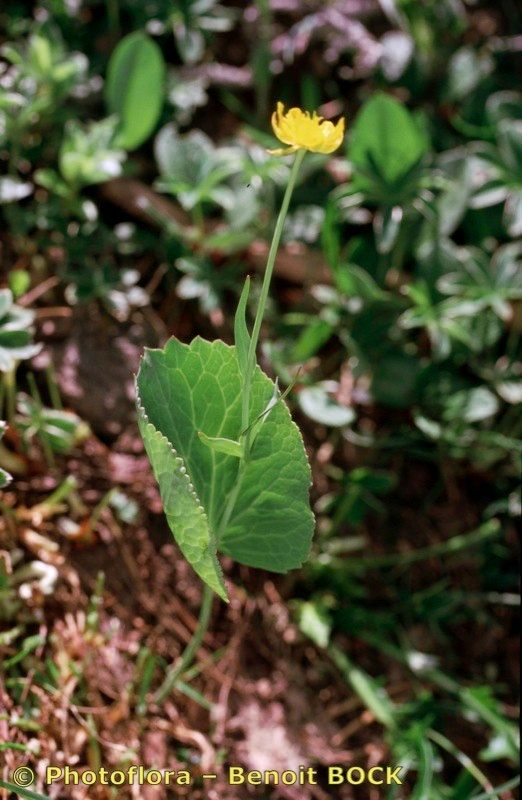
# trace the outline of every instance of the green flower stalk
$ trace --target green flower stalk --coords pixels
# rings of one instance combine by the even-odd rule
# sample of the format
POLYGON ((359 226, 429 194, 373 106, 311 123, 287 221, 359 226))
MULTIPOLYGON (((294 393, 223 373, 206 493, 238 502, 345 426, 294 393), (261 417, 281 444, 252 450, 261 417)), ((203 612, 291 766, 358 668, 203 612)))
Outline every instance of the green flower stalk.
POLYGON ((189 666, 203 640, 210 621, 214 592, 228 602, 228 596, 217 553, 222 553, 245 565, 283 573, 300 566, 307 559, 315 524, 308 497, 311 474, 302 438, 275 384, 258 368, 256 354, 276 259, 291 198, 306 151, 330 153, 342 143, 344 120, 334 124, 295 108, 284 114, 281 103, 272 118, 274 132, 289 148, 276 153, 295 155, 274 231, 253 326, 250 332, 245 318, 251 280, 247 277, 235 315, 233 348, 218 340, 210 343, 198 337, 186 346, 173 337, 162 350, 146 350, 137 379, 138 424, 158 483, 167 520, 180 549, 205 584, 199 621, 194 636, 179 660, 169 671, 154 698, 159 702, 166 697, 189 666))

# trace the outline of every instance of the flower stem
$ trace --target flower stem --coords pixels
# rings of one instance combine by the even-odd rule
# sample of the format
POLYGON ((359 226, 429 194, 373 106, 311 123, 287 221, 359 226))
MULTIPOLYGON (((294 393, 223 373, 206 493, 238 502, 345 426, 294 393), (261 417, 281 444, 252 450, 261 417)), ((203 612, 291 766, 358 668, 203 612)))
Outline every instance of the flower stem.
MULTIPOLYGON (((295 157, 276 224, 269 252, 258 305, 249 346, 246 369, 243 378, 242 417, 242 428, 245 447, 244 456, 239 465, 236 481, 229 494, 216 536, 218 544, 232 514, 239 492, 243 476, 249 456, 249 441, 250 437, 249 424, 250 400, 252 382, 256 363, 256 351, 276 258, 291 198, 305 151, 300 149, 295 157)), ((192 663, 207 631, 210 620, 213 596, 213 590, 205 584, 198 625, 194 634, 180 658, 168 671, 163 682, 153 697, 157 703, 161 703, 169 694, 175 686, 176 682, 192 663)))
POLYGON ((257 310, 250 341, 247 359, 247 367, 243 376, 242 397, 242 412, 241 429, 244 448, 244 455, 239 465, 235 483, 228 496, 216 535, 216 541, 218 545, 228 524, 238 497, 244 473, 249 460, 250 450, 250 434, 249 421, 251 389, 256 362, 256 351, 265 310, 276 258, 292 194, 295 187, 296 179, 306 151, 300 149, 295 157, 277 220, 268 256, 257 310))
MULTIPOLYGON (((281 207, 276 224, 269 252, 260 296, 249 347, 247 371, 244 377, 242 411, 242 430, 248 428, 251 385, 256 362, 256 352, 274 267, 289 206, 299 170, 305 154, 306 150, 299 150, 295 157, 281 207)), ((244 450, 248 456, 248 446, 244 450)), ((248 445, 248 432, 246 436, 248 445)))
POLYGON ((182 654, 179 660, 169 668, 163 682, 155 694, 154 699, 156 703, 162 703, 175 687, 177 681, 181 676, 191 665, 198 650, 202 643, 209 626, 211 616, 213 597, 213 591, 209 586, 205 584, 203 590, 203 594, 201 608, 197 627, 191 639, 182 654))

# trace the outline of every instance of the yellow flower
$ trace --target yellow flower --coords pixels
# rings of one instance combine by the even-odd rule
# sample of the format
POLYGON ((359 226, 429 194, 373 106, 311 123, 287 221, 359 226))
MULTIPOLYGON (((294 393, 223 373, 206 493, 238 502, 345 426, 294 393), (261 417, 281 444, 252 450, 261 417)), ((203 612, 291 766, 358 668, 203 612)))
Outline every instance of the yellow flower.
POLYGON ((297 107, 291 108, 285 113, 283 102, 277 102, 277 109, 272 115, 272 127, 278 139, 290 147, 268 151, 275 155, 285 155, 303 149, 313 152, 329 154, 335 151, 343 141, 345 126, 344 117, 335 124, 318 116, 316 112, 311 115, 297 107))

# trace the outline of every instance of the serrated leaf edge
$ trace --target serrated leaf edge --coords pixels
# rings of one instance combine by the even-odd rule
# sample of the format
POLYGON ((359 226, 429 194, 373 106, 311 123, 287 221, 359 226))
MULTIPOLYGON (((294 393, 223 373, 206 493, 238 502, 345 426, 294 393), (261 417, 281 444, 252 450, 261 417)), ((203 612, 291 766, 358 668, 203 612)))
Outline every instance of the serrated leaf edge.
MULTIPOLYGON (((213 347, 223 345, 230 350, 234 350, 235 346, 227 343, 219 339, 209 340, 200 335, 196 335, 189 343, 182 342, 175 337, 170 337, 163 347, 151 348, 145 348, 145 352, 165 353, 171 340, 175 339, 184 349, 189 350, 196 341, 201 341, 213 347)), ((289 421, 297 432, 305 455, 309 481, 308 485, 309 491, 313 485, 313 475, 302 432, 293 418, 287 404, 284 399, 281 404, 286 411, 289 421)), ((166 440, 173 453, 181 462, 186 469, 184 462, 168 439, 149 420, 141 403, 137 385, 137 374, 135 377, 138 412, 142 413, 147 423, 166 440)), ((218 558, 215 537, 209 524, 209 531, 213 547, 216 547, 215 551, 219 574, 223 576, 221 566, 218 558)), ((256 362, 254 377, 258 371, 264 377, 273 383, 268 375, 267 375, 256 362)), ((208 522, 208 516, 194 488, 191 484, 196 499, 208 522)), ((310 505, 308 509, 314 523, 315 530, 315 516, 310 505)), ((307 559, 305 557, 294 569, 300 568, 305 564, 307 559)), ((227 553, 223 553, 238 562, 242 563, 227 553)), ((280 573, 273 569, 275 574, 287 574, 286 572, 280 573)), ((187 479, 189 480, 187 470, 187 479)))
MULTIPOLYGON (((142 403, 138 387, 138 373, 134 377, 136 401, 138 415, 145 423, 146 427, 150 429, 166 443, 172 454, 179 469, 180 474, 186 479, 188 489, 196 503, 199 510, 205 519, 209 533, 210 540, 209 545, 210 554, 214 561, 218 575, 223 585, 225 594, 219 594, 225 602, 229 602, 228 596, 226 590, 223 571, 218 556, 217 545, 215 536, 209 522, 209 518, 190 478, 189 472, 185 464, 184 460, 179 454, 170 441, 150 420, 142 403)), ((145 348, 146 351, 154 348, 145 348)))

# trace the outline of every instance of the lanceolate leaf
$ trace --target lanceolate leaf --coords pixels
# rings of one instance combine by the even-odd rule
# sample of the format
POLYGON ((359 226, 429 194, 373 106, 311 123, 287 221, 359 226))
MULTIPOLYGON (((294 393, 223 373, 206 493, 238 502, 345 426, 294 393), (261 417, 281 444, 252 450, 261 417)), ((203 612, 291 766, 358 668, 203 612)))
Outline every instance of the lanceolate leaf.
POLYGON ((201 431, 198 431, 198 435, 200 439, 204 444, 217 452, 219 452, 239 458, 243 458, 243 450, 241 442, 221 437, 209 437, 201 431))
POLYGON ((236 349, 240 367, 242 374, 246 374, 248 359, 248 352, 250 344, 250 338, 246 322, 246 309, 250 287, 250 277, 247 276, 240 298, 236 312, 234 324, 234 336, 236 349))
MULTIPOLYGON (((282 401, 273 407, 259 431, 244 470, 237 499, 228 523, 221 532, 220 524, 227 501, 236 484, 242 461, 236 457, 210 448, 200 440, 199 431, 208 437, 238 440, 241 430, 241 381, 236 349, 218 341, 210 343, 198 337, 188 346, 172 338, 163 350, 147 350, 142 361, 137 381, 140 428, 159 486, 169 525, 183 553, 201 578, 222 596, 227 597, 215 552, 226 554, 243 564, 283 573, 301 565, 308 555, 314 524, 309 502, 310 471, 300 434, 282 401)), ((254 419, 265 410, 274 392, 274 383, 257 368, 252 387, 250 419, 254 419)))

